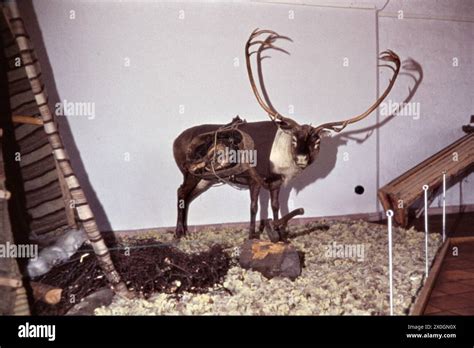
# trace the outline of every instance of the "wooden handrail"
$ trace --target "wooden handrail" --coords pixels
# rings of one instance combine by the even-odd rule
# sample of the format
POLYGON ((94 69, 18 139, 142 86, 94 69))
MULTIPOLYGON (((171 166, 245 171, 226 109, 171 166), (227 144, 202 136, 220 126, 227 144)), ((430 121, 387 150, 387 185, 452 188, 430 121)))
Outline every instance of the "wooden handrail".
POLYGON ((18 115, 13 115, 12 117, 12 121, 15 123, 29 124, 34 125, 43 125, 43 121, 42 119, 30 116, 18 115))
POLYGON ((0 190, 0 199, 7 200, 9 200, 11 197, 11 193, 9 191, 5 190, 0 190))

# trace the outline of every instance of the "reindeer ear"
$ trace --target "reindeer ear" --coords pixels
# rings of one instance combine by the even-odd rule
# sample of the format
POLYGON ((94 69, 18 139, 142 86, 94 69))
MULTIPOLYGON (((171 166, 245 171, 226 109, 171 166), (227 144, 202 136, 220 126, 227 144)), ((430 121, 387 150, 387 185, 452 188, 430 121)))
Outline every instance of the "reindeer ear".
POLYGON ((288 131, 293 129, 294 127, 295 126, 283 119, 277 119, 275 121, 279 127, 283 130, 284 130, 288 131))
POLYGON ((319 143, 320 139, 321 139, 325 137, 329 137, 331 136, 331 132, 330 130, 322 129, 317 131, 316 132, 314 128, 311 134, 313 141, 318 141, 319 143))
POLYGON ((323 129, 321 130, 317 133, 320 139, 321 138, 330 137, 332 136, 332 132, 329 130, 323 129))

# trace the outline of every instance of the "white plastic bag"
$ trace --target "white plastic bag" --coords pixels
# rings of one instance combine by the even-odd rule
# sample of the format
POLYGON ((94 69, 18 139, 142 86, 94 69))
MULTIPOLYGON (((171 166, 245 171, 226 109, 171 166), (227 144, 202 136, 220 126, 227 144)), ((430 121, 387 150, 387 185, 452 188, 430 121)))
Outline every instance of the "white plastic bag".
POLYGON ((49 272, 53 267, 66 261, 74 254, 87 239, 87 235, 83 229, 78 230, 74 229, 66 232, 64 235, 60 236, 54 244, 41 250, 37 258, 35 259, 30 259, 28 263, 27 270, 30 278, 35 278, 49 272))

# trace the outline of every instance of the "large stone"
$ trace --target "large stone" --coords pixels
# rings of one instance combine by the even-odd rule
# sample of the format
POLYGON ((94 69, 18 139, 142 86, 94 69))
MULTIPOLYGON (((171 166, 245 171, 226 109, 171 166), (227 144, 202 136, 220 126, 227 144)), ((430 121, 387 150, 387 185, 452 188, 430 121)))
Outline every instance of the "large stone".
POLYGON ((246 269, 250 269, 261 272, 266 278, 281 277, 286 277, 293 280, 301 274, 302 264, 302 259, 298 251, 293 246, 281 242, 275 243, 251 239, 245 242, 242 247, 239 262, 241 266, 246 269))
POLYGON ((94 310, 99 307, 103 306, 107 306, 111 304, 114 294, 112 290, 108 288, 103 288, 89 295, 84 298, 78 303, 71 308, 65 315, 81 316, 85 316, 94 315, 94 310))

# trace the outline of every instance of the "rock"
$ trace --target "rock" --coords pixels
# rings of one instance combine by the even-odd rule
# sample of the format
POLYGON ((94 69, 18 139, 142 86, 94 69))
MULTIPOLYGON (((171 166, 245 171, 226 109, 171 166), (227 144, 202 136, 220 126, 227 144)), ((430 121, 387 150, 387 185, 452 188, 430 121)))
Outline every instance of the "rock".
POLYGON ((242 268, 258 271, 263 274, 266 278, 281 277, 286 277, 293 280, 301 274, 302 262, 298 251, 293 246, 281 242, 275 243, 257 240, 246 240, 242 247, 239 262, 242 268))
POLYGON ((83 315, 94 315, 94 310, 99 307, 103 306, 107 306, 111 304, 114 293, 111 289, 107 288, 103 288, 89 295, 84 298, 78 303, 71 308, 65 315, 76 315, 74 316, 83 315))

